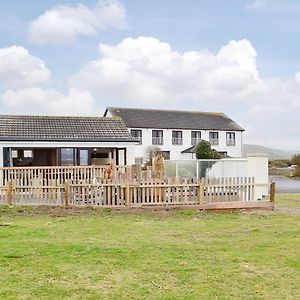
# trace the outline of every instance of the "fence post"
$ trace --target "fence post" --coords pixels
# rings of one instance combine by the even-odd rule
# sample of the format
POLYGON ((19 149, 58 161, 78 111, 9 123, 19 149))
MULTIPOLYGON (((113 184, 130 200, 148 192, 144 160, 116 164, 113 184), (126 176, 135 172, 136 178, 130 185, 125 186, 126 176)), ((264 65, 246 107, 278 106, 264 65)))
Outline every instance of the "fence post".
POLYGON ((70 198, 69 191, 69 183, 66 181, 65 180, 64 187, 64 205, 66 208, 69 207, 69 199, 70 201, 69 196, 70 198))
POLYGON ((274 202, 275 200, 275 182, 273 182, 271 183, 270 196, 270 202, 274 202))
POLYGON ((205 182, 204 178, 201 178, 199 184, 199 196, 198 194, 199 199, 198 197, 199 204, 203 204, 204 202, 204 190, 205 182))
POLYGON ((129 183, 126 183, 125 190, 125 198, 126 206, 130 206, 130 188, 129 183))
POLYGON ((7 183, 7 189, 6 194, 8 206, 12 207, 13 201, 13 186, 11 181, 10 181, 8 182, 7 183))

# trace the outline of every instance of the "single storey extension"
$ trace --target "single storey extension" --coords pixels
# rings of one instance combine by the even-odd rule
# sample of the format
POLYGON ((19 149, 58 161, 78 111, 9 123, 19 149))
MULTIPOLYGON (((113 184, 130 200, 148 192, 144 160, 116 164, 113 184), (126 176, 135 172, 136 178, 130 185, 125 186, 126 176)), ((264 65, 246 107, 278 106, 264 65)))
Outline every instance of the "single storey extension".
POLYGON ((47 116, 7 115, 0 115, 0 167, 23 166, 63 166, 86 165, 104 165, 109 163, 112 158, 118 164, 130 164, 134 163, 134 146, 138 141, 132 137, 121 119, 117 117, 108 118, 98 117, 81 117, 47 116))
POLYGON ((147 109, 112 107, 108 107, 103 115, 106 117, 120 117, 130 131, 132 136, 140 141, 135 147, 136 164, 144 161, 148 147, 159 147, 163 152, 166 159, 176 160, 187 159, 195 159, 194 148, 202 139, 210 142, 213 148, 224 156, 235 157, 242 157, 242 138, 243 128, 223 113, 171 110, 147 109))

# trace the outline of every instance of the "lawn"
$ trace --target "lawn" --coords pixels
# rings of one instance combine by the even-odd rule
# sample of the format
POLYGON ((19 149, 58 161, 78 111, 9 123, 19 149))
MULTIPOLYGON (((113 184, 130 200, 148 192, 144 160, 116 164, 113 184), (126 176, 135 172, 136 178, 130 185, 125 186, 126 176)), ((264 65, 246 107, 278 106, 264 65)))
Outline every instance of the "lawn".
POLYGON ((185 211, 153 212, 119 212, 54 208, 0 208, 0 299, 171 299, 300 299, 300 214, 292 212, 300 208, 300 195, 277 197, 278 209, 274 212, 252 212, 212 213, 185 211))

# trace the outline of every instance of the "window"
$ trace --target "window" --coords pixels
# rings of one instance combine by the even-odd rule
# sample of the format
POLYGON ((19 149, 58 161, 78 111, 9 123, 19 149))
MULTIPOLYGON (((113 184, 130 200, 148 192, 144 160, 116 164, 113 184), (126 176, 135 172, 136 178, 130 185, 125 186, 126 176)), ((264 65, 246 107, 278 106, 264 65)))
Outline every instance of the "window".
POLYGON ((219 133, 217 132, 209 132, 209 141, 211 145, 219 145, 219 133))
POLYGON ((14 158, 17 159, 18 157, 18 150, 12 150, 11 153, 13 160, 14 158))
POLYGON ((170 151, 162 151, 162 154, 165 160, 170 160, 170 151))
POLYGON ((228 155, 226 151, 218 151, 218 152, 221 156, 221 158, 225 158, 229 156, 228 155))
POLYGON ((12 149, 11 151, 12 165, 15 166, 32 166, 33 164, 33 152, 32 150, 22 149, 12 149))
POLYGON ((183 141, 182 135, 182 131, 172 131, 172 144, 175 145, 182 145, 183 141))
POLYGON ((76 149, 74 148, 61 148, 61 165, 64 166, 72 166, 76 165, 76 149))
POLYGON ((87 166, 89 163, 89 151, 86 149, 80 149, 79 152, 79 165, 83 166, 87 166))
POLYGON ((132 137, 138 140, 139 140, 139 144, 142 144, 142 130, 140 130, 132 129, 131 132, 132 137))
POLYGON ((233 132, 226 132, 226 145, 229 146, 235 146, 235 133, 233 132))
POLYGON ((142 165, 143 163, 143 157, 136 157, 135 160, 135 164, 137 164, 142 165))
POLYGON ((152 130, 152 144, 155 145, 163 145, 163 131, 161 130, 152 130))
POLYGON ((23 155, 24 158, 33 158, 33 151, 31 150, 24 150, 23 155))
POLYGON ((191 144, 193 145, 197 145, 201 140, 201 131, 191 131, 191 144))

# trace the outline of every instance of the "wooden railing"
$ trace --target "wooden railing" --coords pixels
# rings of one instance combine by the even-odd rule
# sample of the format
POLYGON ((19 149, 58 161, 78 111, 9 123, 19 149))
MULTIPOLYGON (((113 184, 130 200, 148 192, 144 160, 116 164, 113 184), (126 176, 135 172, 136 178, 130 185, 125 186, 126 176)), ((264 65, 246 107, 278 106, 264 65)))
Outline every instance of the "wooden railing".
POLYGON ((64 183, 56 181, 48 181, 49 184, 45 184, 45 180, 40 179, 32 181, 7 181, 6 185, 0 187, 0 204, 17 205, 46 205, 85 206, 122 207, 161 206, 171 206, 194 205, 233 202, 254 202, 254 190, 255 186, 253 178, 219 178, 206 180, 204 179, 195 182, 186 179, 152 180, 138 180, 126 181, 115 179, 99 179, 83 181, 76 176, 76 180, 66 180, 64 183))
POLYGON ((25 186, 34 185, 46 186, 53 185, 59 185, 63 184, 67 181, 71 183, 76 182, 92 182, 96 178, 104 178, 106 170, 108 166, 54 166, 50 167, 22 167, 0 168, 0 176, 1 184, 5 186, 9 182, 15 185, 25 186))

